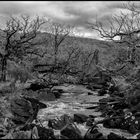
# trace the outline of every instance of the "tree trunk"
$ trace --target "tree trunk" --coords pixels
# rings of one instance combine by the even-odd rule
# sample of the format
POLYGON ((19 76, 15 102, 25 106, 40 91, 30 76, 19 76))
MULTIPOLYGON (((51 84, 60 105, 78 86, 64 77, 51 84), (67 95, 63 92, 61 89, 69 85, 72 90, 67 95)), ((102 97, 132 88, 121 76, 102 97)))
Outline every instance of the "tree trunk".
POLYGON ((54 64, 56 67, 57 63, 57 52, 55 50, 54 60, 54 64))
POLYGON ((55 43, 54 50, 54 64, 56 67, 57 63, 57 59, 58 51, 58 47, 57 43, 55 43))
POLYGON ((7 62, 7 58, 4 56, 3 55, 2 62, 2 68, 1 69, 2 73, 1 77, 1 81, 5 82, 6 80, 6 76, 7 62))

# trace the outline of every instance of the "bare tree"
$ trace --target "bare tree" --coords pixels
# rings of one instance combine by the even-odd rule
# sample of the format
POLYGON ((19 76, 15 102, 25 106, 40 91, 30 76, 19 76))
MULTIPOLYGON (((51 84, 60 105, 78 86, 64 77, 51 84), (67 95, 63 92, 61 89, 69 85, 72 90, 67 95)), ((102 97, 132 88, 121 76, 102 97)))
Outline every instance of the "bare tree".
POLYGON ((97 64, 98 66, 99 60, 99 50, 97 49, 93 52, 94 51, 90 51, 85 53, 85 51, 82 55, 82 59, 81 62, 82 60, 81 73, 81 77, 80 75, 81 83, 83 81, 85 76, 89 74, 89 72, 93 70, 92 67, 96 68, 97 64))
POLYGON ((118 43, 124 45, 126 45, 128 49, 128 60, 127 58, 126 62, 131 62, 129 63, 135 64, 135 53, 136 49, 140 42, 140 36, 139 38, 140 28, 140 11, 138 11, 138 9, 133 3, 129 3, 125 5, 124 4, 124 8, 128 10, 128 13, 119 12, 121 13, 118 15, 114 15, 111 19, 107 19, 107 20, 105 23, 104 21, 102 22, 98 20, 96 20, 96 22, 92 24, 93 23, 89 23, 92 29, 98 31, 101 37, 109 41, 114 41, 112 42, 118 43), (108 27, 105 26, 107 25, 108 27))
POLYGON ((79 47, 75 46, 70 46, 72 47, 68 47, 66 48, 67 56, 64 61, 63 66, 62 74, 65 74, 63 73, 67 74, 66 73, 71 74, 73 74, 77 72, 72 70, 75 69, 76 69, 77 65, 76 66, 73 64, 78 63, 78 60, 81 54, 81 49, 79 47))
MULTIPOLYGON (((71 45, 68 42, 69 38, 70 37, 68 36, 73 34, 73 27, 72 27, 68 25, 56 23, 55 22, 50 20, 46 26, 47 27, 46 32, 48 33, 49 47, 48 53, 50 56, 50 54, 54 57, 50 57, 50 59, 53 58, 53 62, 46 62, 42 64, 38 64, 34 65, 34 70, 35 70, 41 73, 45 73, 44 74, 43 78, 46 75, 58 72, 62 70, 62 71, 66 71, 64 70, 68 65, 69 58, 70 59, 69 57, 67 62, 67 60, 64 61, 66 62, 62 62, 59 60, 61 56, 60 52, 63 52, 63 49, 66 44, 71 45), (40 68, 43 68, 43 70, 40 70, 40 68)), ((68 46, 67 48, 69 48, 68 46)))
POLYGON ((68 25, 61 24, 53 22, 50 23, 50 28, 49 32, 51 33, 51 42, 54 52, 54 65, 57 65, 57 58, 59 50, 59 48, 61 45, 70 34, 72 34, 73 29, 74 28, 68 25))
POLYGON ((6 80, 6 76, 7 60, 11 60, 14 61, 17 59, 22 59, 23 55, 24 57, 26 53, 34 53, 31 48, 34 45, 33 40, 36 36, 42 24, 43 25, 45 22, 45 20, 38 17, 37 17, 34 19, 33 19, 28 16, 23 15, 18 18, 12 17, 11 17, 9 21, 7 21, 5 29, 0 29, 3 43, 2 43, 0 55, 2 68, 1 67, 2 73, 1 80, 4 81, 6 80))

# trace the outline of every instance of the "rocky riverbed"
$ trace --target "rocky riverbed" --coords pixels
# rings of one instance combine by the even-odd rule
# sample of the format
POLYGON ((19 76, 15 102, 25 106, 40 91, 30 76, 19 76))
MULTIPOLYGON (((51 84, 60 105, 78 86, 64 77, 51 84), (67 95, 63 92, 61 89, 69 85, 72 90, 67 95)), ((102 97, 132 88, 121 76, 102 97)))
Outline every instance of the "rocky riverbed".
MULTIPOLYGON (((100 116, 101 114, 102 113, 95 110, 97 109, 86 109, 86 108, 91 106, 95 106, 98 104, 92 104, 92 102, 99 102, 100 99, 110 96, 107 94, 103 96, 98 96, 98 94, 97 92, 86 89, 84 86, 80 85, 64 85, 62 86, 54 87, 54 88, 58 89, 62 89, 65 91, 59 99, 52 101, 43 101, 48 107, 44 109, 41 109, 38 114, 38 120, 39 118, 44 127, 46 127, 48 126, 48 122, 50 119, 54 119, 63 115, 66 114, 72 117, 73 119, 74 114, 82 114, 87 116, 91 115, 95 117, 95 121, 98 121, 103 119, 104 118, 100 116), (93 93, 89 95, 88 93, 93 93)), ((124 130, 116 129, 111 129, 103 127, 103 125, 99 124, 98 126, 98 130, 106 136, 110 133, 113 132, 119 135, 123 136, 127 138, 135 138, 133 135, 124 130)), ((79 129, 82 133, 83 137, 89 128, 85 123, 80 123, 82 124, 76 124, 79 129)))
MULTIPOLYGON (((111 114, 107 114, 111 117, 112 113, 112 107, 114 106, 119 107, 115 105, 106 105, 116 101, 113 100, 117 97, 117 103, 120 99, 116 96, 112 98, 109 94, 100 95, 98 90, 92 90, 88 89, 85 85, 80 85, 64 84, 59 86, 55 86, 49 90, 49 88, 46 88, 35 91, 31 89, 26 92, 25 88, 29 86, 27 85, 21 86, 21 89, 18 89, 17 94, 21 90, 25 97, 27 95, 32 98, 27 99, 34 102, 32 105, 28 104, 28 109, 31 108, 28 112, 24 112, 21 107, 27 106, 27 101, 23 99, 19 99, 15 100, 15 96, 14 94, 13 110, 15 112, 19 114, 19 118, 13 118, 22 121, 22 129, 18 132, 13 132, 16 131, 10 132, 14 129, 10 127, 11 130, 9 132, 7 129, 7 125, 4 124, 11 124, 4 120, 2 131, 7 130, 7 131, 2 132, 1 137, 5 139, 6 138, 10 139, 15 138, 19 138, 19 136, 23 138, 27 137, 30 138, 33 132, 36 138, 45 138, 47 139, 52 138, 56 138, 61 139, 66 138, 70 139, 75 138, 101 139, 99 138, 106 139, 118 138, 121 139, 137 139, 138 133, 130 133, 126 130, 120 128, 122 127, 117 127, 116 123, 112 122, 110 119, 108 124, 101 122, 109 117, 102 114, 106 111, 105 113, 111 113, 111 114), (31 117, 28 120, 32 119, 31 124, 25 119, 29 116, 29 112, 32 114, 32 110, 31 106, 35 109, 37 104, 40 106, 39 112, 37 114, 37 119, 31 117), (25 125, 25 122, 28 122, 29 126, 25 125), (39 98, 40 103, 35 99, 39 98), (31 135, 27 134, 31 132, 31 135), (57 93, 59 96, 56 97, 57 93), (12 135, 15 134, 15 136, 12 135)), ((126 124, 132 123, 129 117, 124 120, 128 121, 126 124)), ((120 109, 123 110, 121 105, 117 110, 113 109, 114 113, 120 109)), ((120 117, 118 113, 115 117, 120 117)), ((16 130, 19 127, 17 123, 16 130)))

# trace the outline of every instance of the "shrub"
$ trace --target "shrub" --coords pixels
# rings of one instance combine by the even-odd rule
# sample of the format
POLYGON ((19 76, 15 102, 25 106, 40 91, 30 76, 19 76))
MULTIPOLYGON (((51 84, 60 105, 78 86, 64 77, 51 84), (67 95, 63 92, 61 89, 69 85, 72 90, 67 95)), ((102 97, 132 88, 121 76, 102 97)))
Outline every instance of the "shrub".
POLYGON ((9 67, 7 71, 8 77, 11 79, 9 80, 14 79, 15 84, 17 80, 18 82, 18 80, 22 83, 26 83, 27 80, 29 80, 33 79, 33 75, 30 71, 29 69, 24 66, 19 65, 15 64, 14 65, 9 67))

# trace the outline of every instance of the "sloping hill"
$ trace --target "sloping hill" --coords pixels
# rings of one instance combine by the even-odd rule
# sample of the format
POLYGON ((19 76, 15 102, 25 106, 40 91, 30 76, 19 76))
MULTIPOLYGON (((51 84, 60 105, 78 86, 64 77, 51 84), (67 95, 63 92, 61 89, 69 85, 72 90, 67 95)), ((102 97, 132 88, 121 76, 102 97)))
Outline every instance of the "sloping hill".
MULTIPOLYGON (((96 49, 100 50, 99 51, 99 59, 101 64, 104 65, 111 59, 113 58, 116 52, 114 51, 114 47, 112 47, 116 45, 114 43, 101 40, 94 39, 88 38, 79 37, 73 36, 68 36, 63 42, 60 47, 61 49, 62 47, 62 53, 61 51, 62 55, 65 55, 65 51, 63 51, 63 50, 67 49, 67 48, 72 46, 73 47, 79 47, 84 50, 87 51, 94 51, 96 49)), ((47 41, 49 42, 51 34, 47 33, 43 32, 45 33, 39 33, 37 37, 38 39, 40 38, 44 38, 44 37, 49 40, 47 41)), ((48 43, 48 44, 41 45, 47 47, 48 51, 49 53, 50 51, 50 58, 52 55, 52 45, 48 43)))
MULTIPOLYGON (((100 50, 99 51, 99 60, 102 65, 105 65, 110 59, 114 58, 114 56, 116 52, 114 52, 114 43, 109 42, 101 40, 94 39, 88 38, 79 37, 75 36, 68 36, 62 43, 60 47, 61 49, 60 48, 62 55, 61 53, 61 57, 65 57, 65 54, 66 52, 62 50, 66 50, 69 47, 78 47, 85 51, 94 51, 96 49, 100 50)), ((40 33, 42 32, 38 32, 37 36, 34 40, 35 42, 39 42, 41 40, 46 40, 45 43, 40 45, 38 44, 36 47, 40 48, 41 55, 45 48, 46 50, 47 48, 48 55, 47 53, 46 58, 42 58, 42 63, 43 61, 45 62, 52 58, 53 56, 52 45, 50 40, 53 35, 46 32, 40 33)), ((0 37, 0 44, 2 47, 1 40, 3 40, 4 39, 0 37)), ((0 50, 2 53, 2 50, 0 46, 0 50)), ((2 33, 1 31, 0 33, 2 33)))

